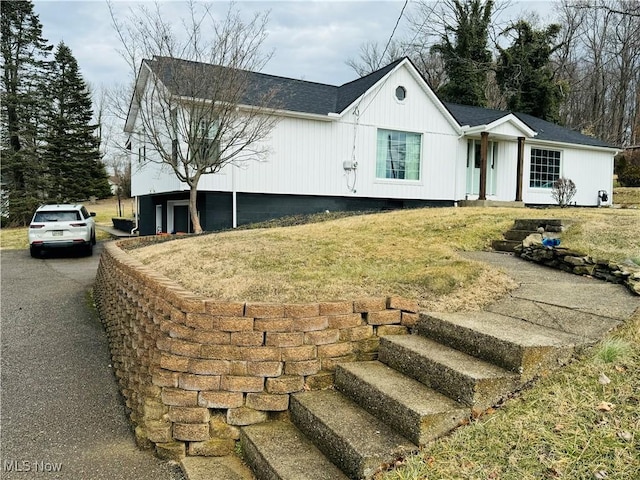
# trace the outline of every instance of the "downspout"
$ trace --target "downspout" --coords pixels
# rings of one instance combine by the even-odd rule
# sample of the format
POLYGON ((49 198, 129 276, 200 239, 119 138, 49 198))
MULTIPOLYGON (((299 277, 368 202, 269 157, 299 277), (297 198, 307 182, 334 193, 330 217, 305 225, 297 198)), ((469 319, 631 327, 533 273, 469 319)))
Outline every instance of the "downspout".
POLYGON ((232 163, 231 167, 231 171, 232 193, 232 228, 237 228, 237 195, 235 183, 235 173, 234 166, 232 163))
POLYGON ((134 232, 138 231, 139 225, 139 217, 138 200, 138 196, 134 196, 135 214, 135 227, 131 230, 130 235, 133 236, 134 232))
MULTIPOLYGON (((458 207, 458 198, 461 198, 461 194, 458 189, 458 184, 457 184, 459 176, 458 174, 458 170, 457 157, 454 170, 454 206, 458 207)), ((459 142, 461 139, 465 139, 464 147, 465 149, 465 153, 464 157, 466 158, 468 155, 468 143, 466 140, 466 134, 465 130, 470 126, 466 125, 461 127, 461 132, 457 139, 459 142)), ((466 184, 463 190, 466 194, 466 184)))
POLYGON ((518 137, 517 141, 518 141, 517 163, 516 194, 515 202, 519 202, 523 201, 523 180, 524 158, 525 141, 525 137, 518 137))

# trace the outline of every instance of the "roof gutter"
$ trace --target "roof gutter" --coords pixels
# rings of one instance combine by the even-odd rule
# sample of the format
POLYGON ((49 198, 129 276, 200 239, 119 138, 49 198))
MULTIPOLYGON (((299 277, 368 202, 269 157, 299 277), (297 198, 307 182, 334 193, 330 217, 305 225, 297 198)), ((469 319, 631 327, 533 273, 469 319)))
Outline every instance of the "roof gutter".
MULTIPOLYGON (((319 114, 293 111, 275 108, 264 107, 260 107, 244 104, 239 104, 235 107, 240 111, 250 111, 261 110, 265 112, 263 113, 277 116, 301 118, 323 121, 333 121, 340 116, 332 112, 328 112, 327 114, 319 114)), ((199 102, 212 103, 212 100, 181 96, 175 97, 180 101, 185 103, 194 102, 199 102)), ((224 102, 218 101, 219 104, 224 102)))
POLYGON ((561 142, 535 138, 531 140, 537 144, 541 144, 558 147, 566 147, 587 150, 595 150, 597 151, 613 153, 614 155, 620 152, 622 150, 617 147, 595 146, 575 143, 561 142))

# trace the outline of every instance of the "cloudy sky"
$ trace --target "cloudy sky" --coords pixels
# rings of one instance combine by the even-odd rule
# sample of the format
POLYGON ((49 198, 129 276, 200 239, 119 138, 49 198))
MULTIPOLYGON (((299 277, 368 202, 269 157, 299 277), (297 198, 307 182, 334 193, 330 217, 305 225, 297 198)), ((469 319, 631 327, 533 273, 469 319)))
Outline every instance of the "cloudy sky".
MULTIPOLYGON (((361 0, 341 1, 331 0, 313 1, 305 0, 289 1, 236 1, 240 11, 248 12, 269 10, 268 37, 265 47, 275 53, 264 69, 265 73, 337 85, 356 79, 356 74, 344 61, 357 57, 360 46, 367 41, 376 41, 382 45, 386 44, 403 7, 404 0, 383 1, 361 0)), ((130 73, 125 62, 118 54, 119 43, 112 25, 106 0, 34 0, 35 10, 43 26, 43 35, 53 46, 62 41, 70 47, 79 64, 84 79, 95 88, 126 82, 130 73)), ((529 0, 525 1, 511 0, 511 5, 502 17, 516 18, 524 12, 536 11, 546 20, 552 13, 552 1, 529 0)), ((161 7, 167 18, 174 18, 177 24, 185 11, 183 2, 172 0, 161 0, 161 7)), ((129 10, 142 3, 153 3, 114 0, 116 15, 123 18, 129 10)), ((410 37, 406 15, 399 24, 396 37, 410 37)), ((227 8, 227 3, 215 0, 212 6, 223 14, 227 8)), ((415 7, 414 2, 409 2, 407 14, 415 7)))

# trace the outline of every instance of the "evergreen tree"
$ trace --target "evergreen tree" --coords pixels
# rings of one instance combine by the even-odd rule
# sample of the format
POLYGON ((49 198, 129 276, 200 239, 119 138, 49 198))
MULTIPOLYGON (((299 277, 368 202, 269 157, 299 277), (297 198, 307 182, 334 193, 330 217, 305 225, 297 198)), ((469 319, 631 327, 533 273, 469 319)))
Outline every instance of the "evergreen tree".
POLYGON ((41 89, 47 65, 46 58, 51 49, 46 40, 42 38, 42 27, 30 1, 7 1, 0 3, 0 51, 2 59, 1 97, 2 188, 7 200, 3 214, 8 214, 9 224, 22 225, 28 223, 36 206, 46 198, 46 167, 39 155, 42 144, 44 100, 41 89))
POLYGON ((494 2, 490 0, 452 0, 450 4, 454 18, 452 22, 446 25, 439 44, 433 46, 432 51, 440 54, 444 62, 448 81, 437 91, 443 100, 476 106, 486 106, 486 99, 487 75, 490 69, 492 57, 490 51, 487 47, 489 29, 494 2))
POLYGON ((519 21, 504 32, 511 32, 515 34, 512 45, 505 49, 500 49, 496 79, 501 90, 507 99, 508 106, 511 110, 529 114, 555 123, 559 123, 559 110, 561 99, 561 85, 555 81, 553 72, 550 66, 550 56, 560 47, 553 44, 561 29, 560 25, 553 24, 542 30, 535 30, 527 21, 519 21))
POLYGON ((56 50, 47 88, 47 95, 49 99, 49 110, 47 118, 47 131, 45 153, 45 159, 49 169, 50 179, 49 198, 53 201, 62 202, 87 200, 90 196, 105 197, 111 194, 105 167, 101 160, 99 148, 99 140, 95 133, 97 126, 91 124, 93 114, 91 97, 70 49, 64 43, 60 43, 56 50))

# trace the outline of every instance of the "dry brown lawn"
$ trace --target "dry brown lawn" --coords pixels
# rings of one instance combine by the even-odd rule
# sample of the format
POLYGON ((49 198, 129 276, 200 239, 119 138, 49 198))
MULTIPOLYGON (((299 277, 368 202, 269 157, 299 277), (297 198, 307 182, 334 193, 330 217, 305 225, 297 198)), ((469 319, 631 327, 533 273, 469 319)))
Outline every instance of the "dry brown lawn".
POLYGON ((640 188, 636 187, 615 187, 613 197, 613 202, 618 205, 627 206, 640 206, 640 188))
POLYGON ((451 310, 479 308, 515 286, 506 274, 482 264, 464 259, 458 252, 485 249, 509 227, 515 218, 563 218, 572 220, 574 225, 564 237, 563 245, 579 249, 596 257, 617 260, 640 257, 640 209, 547 209, 543 210, 492 208, 436 208, 398 211, 349 217, 327 222, 288 227, 228 232, 198 236, 144 247, 130 252, 136 258, 190 290, 205 296, 229 301, 310 302, 376 296, 398 295, 418 300, 422 308, 451 310))

